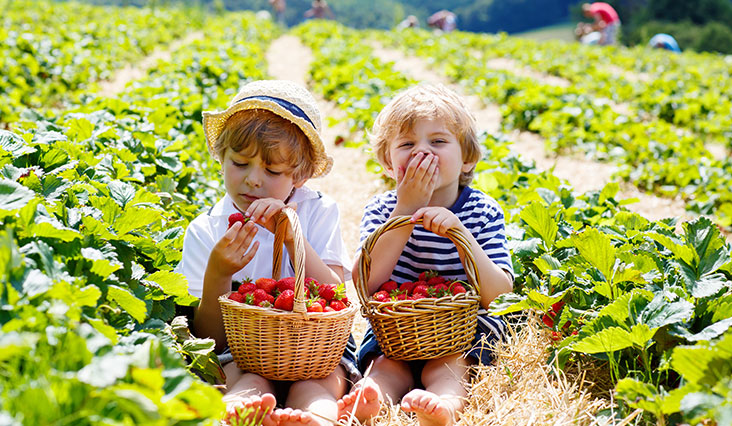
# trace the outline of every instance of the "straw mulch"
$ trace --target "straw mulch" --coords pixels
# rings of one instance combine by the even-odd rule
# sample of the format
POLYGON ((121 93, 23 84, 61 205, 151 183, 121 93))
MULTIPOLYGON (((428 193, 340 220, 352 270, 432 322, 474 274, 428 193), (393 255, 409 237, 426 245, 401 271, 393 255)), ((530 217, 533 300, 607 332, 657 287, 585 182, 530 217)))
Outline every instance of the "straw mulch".
MULTIPOLYGON (((506 340, 496 347, 494 365, 477 367, 475 377, 470 388, 465 409, 457 425, 473 426, 514 425, 601 425, 606 423, 595 418, 594 413, 612 406, 609 390, 613 388, 609 381, 607 368, 602 365, 588 365, 572 364, 565 373, 555 371, 547 362, 552 341, 547 328, 542 328, 537 317, 532 314, 521 324, 510 329, 506 340)), ((372 422, 376 426, 408 426, 417 425, 416 419, 401 411, 396 404, 384 409, 379 417, 372 422)), ((639 413, 635 413, 631 417, 616 424, 621 425, 627 424, 639 413)))

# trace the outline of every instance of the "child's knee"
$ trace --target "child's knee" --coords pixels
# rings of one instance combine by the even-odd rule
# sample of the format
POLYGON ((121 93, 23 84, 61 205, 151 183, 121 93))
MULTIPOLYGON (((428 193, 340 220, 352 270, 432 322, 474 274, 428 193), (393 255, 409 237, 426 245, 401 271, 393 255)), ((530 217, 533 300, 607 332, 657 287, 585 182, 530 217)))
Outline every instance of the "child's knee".
POLYGON ((411 375, 409 364, 403 361, 390 359, 384 355, 380 355, 373 360, 372 375, 375 371, 382 372, 388 372, 386 373, 401 375, 399 374, 407 375, 411 375))

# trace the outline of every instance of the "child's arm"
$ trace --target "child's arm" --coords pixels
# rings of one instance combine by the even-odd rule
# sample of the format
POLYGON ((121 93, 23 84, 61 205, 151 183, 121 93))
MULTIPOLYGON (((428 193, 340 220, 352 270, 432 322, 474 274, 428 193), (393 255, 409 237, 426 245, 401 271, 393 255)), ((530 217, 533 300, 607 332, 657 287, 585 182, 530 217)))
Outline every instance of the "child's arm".
MULTIPOLYGON (((433 154, 418 152, 412 158, 405 169, 400 168, 392 171, 397 181, 397 203, 389 218, 401 215, 412 215, 419 209, 428 205, 435 187, 438 170, 438 158, 433 154)), ((376 292, 381 284, 389 279, 408 240, 413 230, 413 226, 405 226, 386 232, 380 236, 370 253, 372 259, 368 287, 370 295, 376 292)), ((359 272, 357 268, 359 260, 358 258, 354 267, 354 274, 359 272)))
POLYGON ((204 276, 203 291, 199 305, 194 314, 194 328, 196 336, 214 338, 217 350, 222 350, 226 345, 226 337, 218 297, 231 291, 232 276, 250 262, 256 253, 259 243, 252 241, 257 232, 256 226, 252 223, 241 224, 237 221, 214 246, 210 254, 204 276))
MULTIPOLYGON (((338 283, 343 282, 343 268, 340 266, 325 264, 318 253, 313 248, 308 241, 304 238, 305 258, 305 276, 315 278, 318 282, 329 283, 338 283)), ((257 200, 251 204, 246 213, 252 221, 261 225, 273 233, 275 232, 275 224, 278 216, 282 209, 286 207, 297 209, 296 203, 285 205, 283 201, 271 198, 257 200)), ((285 246, 289 254, 290 259, 294 259, 294 244, 292 232, 289 228, 285 238, 285 246)))
MULTIPOLYGON (((411 218, 415 221, 421 218, 425 229, 443 237, 447 237, 447 231, 451 228, 460 228, 470 243, 470 249, 473 255, 480 280, 478 284, 480 286, 481 306, 487 309, 492 301, 499 295, 513 290, 513 283, 508 274, 491 260, 475 238, 465 227, 454 213, 443 207, 427 207, 418 210, 411 218)), ((458 254, 463 262, 465 254, 458 246, 458 254)))

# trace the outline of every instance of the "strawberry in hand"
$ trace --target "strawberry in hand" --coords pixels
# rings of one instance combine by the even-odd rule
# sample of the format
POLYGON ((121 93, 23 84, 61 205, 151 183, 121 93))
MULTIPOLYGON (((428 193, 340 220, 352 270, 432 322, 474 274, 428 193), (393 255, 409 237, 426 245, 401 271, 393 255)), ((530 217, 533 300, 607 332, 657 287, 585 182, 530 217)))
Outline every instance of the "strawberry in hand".
POLYGON ((249 221, 249 218, 244 216, 242 213, 238 212, 231 214, 228 219, 228 228, 231 228, 235 223, 240 222, 243 224, 249 221))

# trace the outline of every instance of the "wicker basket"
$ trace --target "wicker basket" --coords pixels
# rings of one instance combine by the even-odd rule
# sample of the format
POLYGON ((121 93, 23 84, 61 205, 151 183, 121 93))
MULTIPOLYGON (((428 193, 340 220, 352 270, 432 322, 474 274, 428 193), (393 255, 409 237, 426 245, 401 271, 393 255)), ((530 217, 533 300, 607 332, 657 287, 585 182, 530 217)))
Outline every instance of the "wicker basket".
POLYGON ((470 249, 470 243, 459 229, 453 228, 448 231, 448 238, 465 253, 463 263, 470 287, 466 293, 438 298, 426 298, 418 300, 407 300, 380 302, 373 300, 369 297, 367 284, 369 279, 371 262, 370 253, 378 239, 384 232, 413 224, 408 216, 398 216, 389 220, 377 229, 365 240, 361 252, 358 275, 354 281, 362 307, 362 313, 369 321, 384 354, 391 359, 405 360, 432 359, 463 352, 468 349, 475 334, 480 300, 478 274, 474 258, 470 249))
POLYGON ((283 247, 288 222, 294 236, 295 250, 293 263, 295 272, 295 298, 292 312, 244 304, 228 299, 229 293, 219 297, 227 340, 235 362, 240 369, 260 375, 271 380, 301 380, 326 377, 335 370, 342 356, 349 337, 357 308, 352 304, 342 311, 315 313, 308 313, 305 306, 304 273, 304 258, 305 254, 303 236, 296 213, 287 207, 281 214, 276 227, 273 258, 272 279, 280 279, 283 247))

